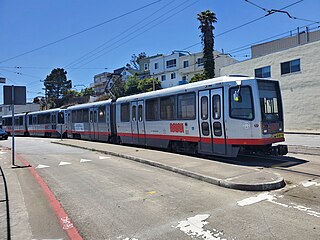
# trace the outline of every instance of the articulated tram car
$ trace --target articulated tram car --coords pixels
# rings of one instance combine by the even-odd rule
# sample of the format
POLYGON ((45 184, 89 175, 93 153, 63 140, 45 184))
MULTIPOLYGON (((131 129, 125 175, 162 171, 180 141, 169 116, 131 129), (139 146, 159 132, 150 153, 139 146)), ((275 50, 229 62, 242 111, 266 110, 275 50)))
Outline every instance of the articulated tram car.
POLYGON ((28 133, 30 136, 53 137, 59 137, 62 135, 61 134, 65 137, 67 133, 66 131, 65 114, 66 110, 64 109, 50 109, 50 110, 31 112, 27 114, 27 127, 28 133))
MULTIPOLYGON (((14 117, 14 127, 15 127, 14 131, 15 135, 23 136, 27 136, 27 131, 26 114, 24 113, 20 114, 15 114, 14 117)), ((2 127, 7 133, 11 134, 12 130, 12 117, 11 115, 9 116, 3 116, 2 119, 2 127)))
POLYGON ((73 138, 91 140, 98 141, 115 142, 112 140, 112 136, 116 136, 115 127, 114 114, 112 106, 112 100, 107 100, 98 102, 83 104, 70 107, 67 110, 67 119, 68 137, 73 138))
POLYGON ((287 154, 287 146, 281 145, 272 147, 273 143, 284 141, 283 114, 280 90, 278 81, 237 77, 221 77, 186 85, 120 98, 116 102, 116 123, 117 135, 122 143, 165 148, 180 152, 186 152, 235 157, 240 153, 257 153, 283 155, 287 154))
MULTIPOLYGON (((53 109, 49 110, 34 112, 19 114, 14 115, 15 122, 14 123, 15 131, 15 135, 28 136, 56 137, 60 137, 61 135, 66 136, 65 109, 53 109)), ((3 129, 9 133, 13 132, 12 131, 12 116, 8 115, 3 117, 3 129)))
MULTIPOLYGON (((55 137, 60 136, 60 132, 65 136, 72 138, 101 141, 167 149, 178 152, 235 157, 240 153, 284 155, 288 152, 286 145, 272 146, 272 143, 284 142, 283 112, 279 81, 236 76, 225 76, 180 86, 119 98, 115 100, 110 100, 73 106, 66 109, 56 109, 30 113, 23 115, 15 115, 15 126, 21 126, 21 135, 55 137)), ((11 125, 9 117, 4 117, 3 128, 10 132, 11 125)))

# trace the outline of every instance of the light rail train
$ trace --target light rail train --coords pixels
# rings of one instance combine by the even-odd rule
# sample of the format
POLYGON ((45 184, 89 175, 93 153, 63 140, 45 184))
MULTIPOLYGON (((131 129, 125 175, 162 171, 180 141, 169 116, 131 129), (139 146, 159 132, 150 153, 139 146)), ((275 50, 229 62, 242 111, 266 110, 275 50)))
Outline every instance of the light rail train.
MULTIPOLYGON (((72 106, 65 109, 56 109, 15 115, 14 119, 15 127, 15 134, 30 136, 58 137, 62 135, 64 137, 97 141, 161 148, 178 152, 235 157, 240 153, 279 155, 284 155, 288 152, 286 144, 273 146, 272 144, 284 141, 283 110, 279 82, 274 80, 235 76, 225 76, 160 90, 123 97, 113 100, 109 100, 72 106)), ((3 116, 3 128, 10 133, 12 122, 11 116, 3 116)))

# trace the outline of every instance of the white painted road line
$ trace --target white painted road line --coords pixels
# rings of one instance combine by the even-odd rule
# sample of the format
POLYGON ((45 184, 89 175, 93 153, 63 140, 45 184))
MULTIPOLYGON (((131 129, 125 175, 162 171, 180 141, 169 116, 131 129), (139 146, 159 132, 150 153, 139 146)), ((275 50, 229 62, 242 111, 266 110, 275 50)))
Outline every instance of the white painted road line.
POLYGON ((302 185, 305 187, 316 186, 320 186, 320 183, 318 183, 314 181, 305 181, 307 182, 302 182, 302 185))
POLYGON ((38 169, 47 168, 51 166, 49 166, 40 164, 35 168, 38 169))
POLYGON ((203 214, 201 215, 197 215, 193 217, 188 218, 184 221, 180 221, 178 225, 177 226, 173 226, 171 227, 178 228, 186 234, 192 238, 197 237, 208 240, 227 240, 224 238, 222 238, 223 234, 224 233, 219 231, 215 229, 211 230, 213 231, 205 230, 202 228, 209 222, 205 221, 205 220, 209 218, 210 214, 203 214))
POLYGON ((270 195, 269 193, 262 193, 255 197, 250 197, 237 202, 238 205, 242 207, 242 206, 246 206, 254 204, 259 202, 264 201, 270 202, 279 206, 281 206, 290 209, 294 209, 302 212, 314 217, 320 218, 320 212, 317 212, 308 207, 304 206, 294 203, 289 203, 287 204, 276 201, 278 197, 279 198, 282 198, 283 196, 270 195))
POLYGON ((100 161, 102 159, 109 159, 111 157, 105 156, 99 156, 100 161))
POLYGON ((89 162, 93 160, 86 159, 82 159, 81 158, 80 163, 89 162))
POLYGON ((72 164, 73 163, 65 162, 61 161, 59 164, 59 166, 68 165, 72 164))

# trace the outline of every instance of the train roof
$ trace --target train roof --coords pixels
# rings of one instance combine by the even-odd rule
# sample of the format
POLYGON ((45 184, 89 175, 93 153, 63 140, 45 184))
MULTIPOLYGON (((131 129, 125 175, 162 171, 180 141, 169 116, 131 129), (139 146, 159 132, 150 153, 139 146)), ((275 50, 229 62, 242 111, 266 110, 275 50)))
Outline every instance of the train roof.
MULTIPOLYGON (((13 117, 17 117, 26 115, 26 113, 18 113, 13 115, 15 116, 13 117)), ((1 117, 4 118, 12 117, 12 114, 8 115, 5 115, 1 117)))
POLYGON ((43 110, 42 111, 30 112, 27 114, 42 114, 49 113, 57 111, 62 111, 66 109, 56 108, 55 109, 43 110))
POLYGON ((205 87, 210 85, 219 84, 224 85, 230 83, 234 83, 240 81, 249 80, 253 80, 257 78, 253 77, 243 76, 237 75, 233 75, 235 76, 224 76, 210 79, 196 82, 178 86, 163 89, 155 91, 144 93, 129 96, 123 97, 117 99, 117 102, 122 102, 131 101, 132 99, 136 99, 148 97, 156 97, 160 95, 167 95, 178 92, 184 92, 182 91, 188 92, 188 90, 194 90, 205 87))
POLYGON ((112 99, 109 99, 107 100, 96 102, 81 104, 73 106, 68 107, 67 109, 69 110, 73 110, 85 108, 91 107, 98 106, 106 104, 110 104, 112 101, 112 99))

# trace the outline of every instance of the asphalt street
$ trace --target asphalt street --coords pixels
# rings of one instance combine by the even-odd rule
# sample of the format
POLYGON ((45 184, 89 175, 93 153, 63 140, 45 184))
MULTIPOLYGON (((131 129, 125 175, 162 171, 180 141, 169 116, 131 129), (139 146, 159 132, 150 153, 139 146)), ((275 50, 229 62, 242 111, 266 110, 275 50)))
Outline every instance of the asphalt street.
MULTIPOLYGON (((227 189, 154 167, 97 152, 53 144, 50 139, 38 138, 16 138, 17 165, 24 166, 21 160, 28 162, 45 182, 68 215, 68 217, 83 239, 118 239, 122 240, 163 239, 305 239, 320 239, 320 157, 315 155, 292 154, 288 155, 299 164, 286 164, 282 161, 269 163, 268 168, 283 175, 287 183, 285 188, 268 192, 250 192, 227 189)), ((56 212, 51 208, 47 198, 28 168, 10 168, 10 151, 5 147, 10 147, 10 140, 0 143, 1 149, 0 162, 8 181, 11 210, 13 239, 69 239, 64 229, 66 222, 56 217, 56 212)), ((3 212, 0 213, 1 225, 5 224, 3 212)))

